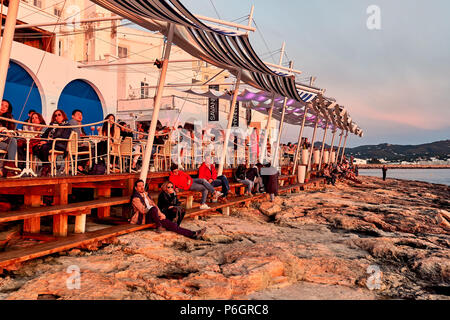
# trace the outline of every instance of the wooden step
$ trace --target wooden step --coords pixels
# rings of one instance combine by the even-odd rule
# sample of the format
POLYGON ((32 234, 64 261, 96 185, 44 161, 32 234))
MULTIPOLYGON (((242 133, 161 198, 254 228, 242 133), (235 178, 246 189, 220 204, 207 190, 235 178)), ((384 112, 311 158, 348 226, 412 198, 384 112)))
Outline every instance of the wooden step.
POLYGON ((141 225, 135 225, 127 224, 125 225, 120 225, 82 234, 77 234, 59 238, 55 241, 34 245, 32 247, 5 252, 0 254, 0 269, 16 263, 20 263, 25 261, 60 252, 75 248, 84 245, 129 233, 149 228, 154 228, 155 224, 141 225))
POLYGON ((0 223, 14 221, 22 220, 39 217, 57 215, 66 214, 68 215, 77 211, 84 211, 96 208, 107 207, 115 205, 119 205, 129 203, 129 196, 121 197, 106 198, 63 205, 48 206, 44 207, 29 208, 18 211, 13 211, 2 213, 0 213, 0 223))

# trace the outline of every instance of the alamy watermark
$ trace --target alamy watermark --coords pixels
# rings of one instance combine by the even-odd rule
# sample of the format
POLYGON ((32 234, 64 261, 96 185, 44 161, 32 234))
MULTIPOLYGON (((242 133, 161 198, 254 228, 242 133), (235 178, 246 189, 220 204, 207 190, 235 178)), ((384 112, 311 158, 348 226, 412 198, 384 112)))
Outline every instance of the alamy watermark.
POLYGON ((67 278, 66 283, 66 285, 69 290, 77 290, 81 289, 81 276, 80 267, 76 265, 72 265, 67 268, 66 272, 71 275, 67 278))
POLYGON ((381 9, 379 6, 375 5, 371 5, 367 8, 366 13, 369 15, 367 19, 366 25, 369 30, 381 30, 381 9))
POLYGON ((367 268, 366 273, 370 275, 367 280, 366 285, 369 290, 377 290, 381 289, 382 279, 382 273, 380 267, 376 265, 371 265, 367 268))

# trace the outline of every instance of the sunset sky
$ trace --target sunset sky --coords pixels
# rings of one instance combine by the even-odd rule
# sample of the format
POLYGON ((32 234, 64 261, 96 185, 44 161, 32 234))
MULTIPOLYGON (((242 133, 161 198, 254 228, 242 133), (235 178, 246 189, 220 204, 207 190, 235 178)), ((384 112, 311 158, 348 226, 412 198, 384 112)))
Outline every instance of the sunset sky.
MULTIPOLYGON (((283 1, 255 0, 182 0, 184 4, 194 13, 231 21, 249 14, 251 5, 255 4, 254 18, 259 30, 249 36, 256 51, 268 62, 278 62, 279 54, 275 53, 273 59, 266 53, 281 49, 282 42, 286 40, 286 53, 288 58, 294 61, 294 67, 303 71, 302 79, 312 75, 317 77, 316 86, 327 89, 326 96, 333 97, 348 109, 352 117, 365 131, 364 138, 351 137, 348 142, 349 146, 384 143, 403 144, 415 144, 450 139, 450 17, 450 2, 446 0, 340 0, 316 0, 312 1, 300 0, 283 1), (377 5, 381 10, 381 30, 369 30, 366 25, 369 16, 366 12, 369 5, 377 5)), ((297 140, 298 129, 288 126, 283 141, 293 141, 297 140)))

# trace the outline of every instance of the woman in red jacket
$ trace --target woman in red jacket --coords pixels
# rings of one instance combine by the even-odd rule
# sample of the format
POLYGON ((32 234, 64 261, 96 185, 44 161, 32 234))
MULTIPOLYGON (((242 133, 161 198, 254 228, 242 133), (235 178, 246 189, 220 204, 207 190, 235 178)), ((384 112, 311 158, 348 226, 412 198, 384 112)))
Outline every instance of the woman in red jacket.
POLYGON ((194 179, 179 169, 177 164, 171 164, 171 171, 169 177, 169 181, 173 183, 177 188, 185 190, 194 191, 198 191, 202 192, 202 197, 200 209, 211 209, 206 203, 208 193, 212 193, 216 199, 223 194, 215 190, 213 186, 204 179, 200 179, 198 178, 194 179))
POLYGON ((215 166, 211 161, 210 155, 205 157, 205 162, 203 162, 199 169, 198 176, 200 179, 204 179, 210 183, 214 187, 222 186, 223 198, 227 197, 228 193, 230 189, 228 179, 223 175, 217 177, 217 172, 215 166))

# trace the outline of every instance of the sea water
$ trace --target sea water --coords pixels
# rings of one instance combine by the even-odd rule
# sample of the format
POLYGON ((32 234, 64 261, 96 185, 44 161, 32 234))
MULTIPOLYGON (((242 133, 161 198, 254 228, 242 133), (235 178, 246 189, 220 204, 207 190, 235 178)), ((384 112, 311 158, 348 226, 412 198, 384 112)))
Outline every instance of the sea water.
MULTIPOLYGON (((407 180, 411 180, 422 181, 431 183, 440 184, 450 185, 450 169, 387 169, 387 178, 391 178, 407 180)), ((371 176, 378 177, 382 178, 382 169, 359 169, 359 175, 366 176, 371 176)))

